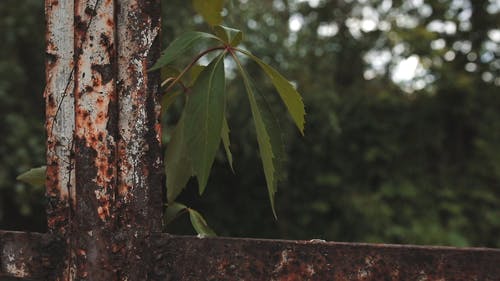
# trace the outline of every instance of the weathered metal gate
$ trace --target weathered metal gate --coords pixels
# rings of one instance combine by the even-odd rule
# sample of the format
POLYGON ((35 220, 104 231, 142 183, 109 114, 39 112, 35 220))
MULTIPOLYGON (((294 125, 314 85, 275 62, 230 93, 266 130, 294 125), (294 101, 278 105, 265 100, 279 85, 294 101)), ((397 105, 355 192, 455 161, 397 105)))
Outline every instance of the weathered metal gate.
POLYGON ((47 163, 48 234, 0 231, 0 280, 85 280, 93 281, 186 280, 202 281, 207 280, 427 280, 500 280, 500 250, 486 249, 357 244, 314 241, 290 241, 172 236, 161 232, 162 212, 160 137, 158 94, 159 74, 146 72, 159 54, 159 0, 46 0, 47 33, 46 92, 47 163))

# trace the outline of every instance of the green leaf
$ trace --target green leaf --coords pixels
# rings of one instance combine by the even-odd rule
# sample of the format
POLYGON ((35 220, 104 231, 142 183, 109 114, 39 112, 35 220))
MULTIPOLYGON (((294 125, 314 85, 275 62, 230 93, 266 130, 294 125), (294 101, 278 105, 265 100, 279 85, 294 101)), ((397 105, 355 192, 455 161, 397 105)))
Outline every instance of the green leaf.
POLYGON ((233 47, 235 47, 240 44, 243 39, 243 35, 242 31, 224 26, 220 25, 218 25, 214 27, 214 31, 215 35, 221 39, 224 42, 229 45, 233 47))
POLYGON ((190 208, 188 208, 189 213, 191 222, 193 227, 198 234, 205 237, 212 237, 217 236, 215 232, 209 227, 206 221, 199 212, 196 211, 190 208))
POLYGON ((35 187, 39 187, 45 185, 46 175, 46 166, 40 166, 42 167, 33 168, 23 173, 16 178, 19 181, 23 181, 21 182, 27 183, 35 187))
POLYGON ((168 203, 165 214, 165 225, 167 225, 179 216, 181 212, 187 209, 188 208, 184 205, 180 203, 174 202, 170 202, 172 203, 168 203))
POLYGON ((285 153, 285 141, 283 135, 283 131, 280 124, 278 117, 274 113, 271 106, 266 99, 264 94, 260 91, 255 91, 256 95, 255 96, 256 101, 261 113, 262 119, 270 139, 273 152, 273 161, 275 172, 275 181, 278 182, 283 179, 285 175, 284 171, 285 153))
POLYGON ((199 32, 192 31, 183 34, 172 42, 163 52, 158 60, 149 71, 152 71, 160 68, 170 63, 176 59, 181 55, 187 51, 194 45, 204 40, 210 39, 214 39, 218 40, 218 38, 211 34, 203 32, 199 32))
POLYGON ((276 213, 274 200, 277 189, 277 183, 281 176, 282 164, 284 152, 283 143, 283 139, 281 138, 279 124, 273 114, 269 105, 265 100, 263 95, 259 94, 252 83, 244 69, 239 65, 240 69, 248 96, 255 125, 260 154, 265 176, 271 205, 274 216, 277 217, 276 213))
POLYGON ((203 70, 206 66, 201 65, 197 64, 196 64, 192 66, 189 72, 190 74, 190 81, 188 85, 190 86, 194 85, 194 84, 199 76, 199 75, 203 70))
POLYGON ((270 78, 272 82, 277 90, 281 98, 285 104, 291 116, 302 135, 304 134, 305 114, 305 108, 302 99, 300 95, 295 89, 291 83, 283 77, 280 73, 257 57, 250 53, 250 52, 238 49, 239 51, 248 56, 256 62, 264 71, 270 78))
POLYGON ((181 95, 182 91, 176 91, 170 94, 167 93, 163 95, 163 96, 160 103, 161 104, 161 108, 162 114, 166 114, 165 113, 167 110, 173 103, 177 97, 181 95))
POLYGON ((177 69, 173 67, 167 65, 160 68, 162 69, 160 70, 161 74, 161 80, 163 81, 169 78, 173 78, 177 77, 180 73, 181 72, 177 69))
POLYGON ((167 198, 169 203, 173 202, 185 187, 189 179, 193 175, 193 171, 191 161, 186 145, 184 130, 185 132, 185 111, 179 121, 173 133, 173 136, 167 147, 165 155, 166 184, 167 188, 167 198))
POLYGON ((221 13, 224 5, 224 0, 193 0, 193 6, 196 12, 200 14, 209 25, 213 26, 222 23, 222 17, 221 13))
POLYGON ((230 148, 230 141, 229 136, 230 130, 227 121, 227 120, 224 116, 223 120, 223 124, 222 129, 221 136, 226 154, 230 167, 234 174, 233 160, 232 155, 230 148))
POLYGON ((220 143, 223 120, 225 109, 225 87, 224 58, 225 52, 214 59, 200 74, 193 86, 192 90, 189 94, 185 108, 185 127, 184 132, 187 149, 192 159, 197 159, 192 164, 194 172, 198 180, 200 194, 202 194, 206 186, 212 165, 218 148, 220 143))

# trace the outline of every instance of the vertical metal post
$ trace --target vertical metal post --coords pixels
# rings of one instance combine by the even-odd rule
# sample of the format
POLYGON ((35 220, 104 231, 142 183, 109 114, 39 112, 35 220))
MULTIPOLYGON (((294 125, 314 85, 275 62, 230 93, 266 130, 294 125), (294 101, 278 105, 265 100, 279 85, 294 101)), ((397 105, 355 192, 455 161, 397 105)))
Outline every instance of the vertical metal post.
MULTIPOLYGON (((75 208, 75 179, 73 155, 74 151, 73 143, 74 119, 74 97, 73 93, 74 57, 74 5, 73 0, 45 0, 46 28, 46 88, 44 93, 46 104, 47 158, 46 196, 48 200, 47 211, 48 232, 61 236, 66 244, 70 245, 70 229, 72 213, 75 208)), ((70 248, 66 246, 64 263, 58 270, 56 281, 70 280, 70 272, 74 272, 71 268, 70 260, 71 254, 70 248)))
POLYGON ((74 20, 75 32, 75 71, 74 75, 75 117, 74 149, 75 155, 76 207, 72 224, 72 241, 71 247, 75 255, 76 273, 76 280, 117 280, 114 276, 110 244, 114 230, 114 206, 117 181, 117 125, 118 113, 116 85, 116 73, 117 67, 116 56, 115 10, 113 1, 97 0, 75 0, 74 20))
POLYGON ((146 280, 149 265, 147 256, 149 252, 144 244, 149 233, 161 230, 162 197, 161 192, 161 160, 158 91, 159 74, 147 72, 159 53, 160 8, 158 0, 46 0, 47 34, 47 87, 45 95, 47 104, 48 164, 47 194, 49 198, 48 217, 50 231, 63 237, 68 246, 66 265, 58 280, 146 280))
POLYGON ((151 233, 161 231, 162 219, 162 170, 159 115, 160 111, 159 102, 159 72, 153 73, 147 71, 159 56, 160 46, 160 0, 119 0, 116 12, 117 21, 116 25, 118 46, 118 56, 117 83, 119 115, 118 124, 118 185, 115 209, 117 228, 126 233, 130 233, 117 240, 115 245, 119 245, 119 255, 123 257, 121 261, 120 280, 150 280, 148 276, 152 266, 150 257, 151 253, 148 239, 151 233))

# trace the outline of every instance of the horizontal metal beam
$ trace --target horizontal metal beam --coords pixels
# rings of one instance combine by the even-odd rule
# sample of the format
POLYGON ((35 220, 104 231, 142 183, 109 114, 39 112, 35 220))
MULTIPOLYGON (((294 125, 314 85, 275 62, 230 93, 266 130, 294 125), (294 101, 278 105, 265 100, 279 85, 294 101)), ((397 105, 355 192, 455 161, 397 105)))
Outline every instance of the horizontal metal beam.
MULTIPOLYGON (((127 236, 143 237, 143 251, 150 253, 143 258, 152 265, 147 280, 161 281, 189 281, 210 280, 225 281, 244 280, 248 281, 261 280, 284 281, 326 280, 345 281, 378 280, 461 281, 496 281, 500 280, 500 249, 463 248, 350 243, 326 242, 318 240, 297 241, 223 238, 202 238, 187 236, 174 236, 163 233, 154 234, 130 232, 117 234, 115 239, 128 241, 127 236)), ((0 231, 0 281, 5 277, 19 277, 25 280, 54 280, 51 275, 59 266, 63 266, 64 246, 62 242, 48 234, 28 233, 0 231)))
POLYGON ((479 280, 484 281, 500 281, 500 250, 496 249, 437 247, 324 242, 319 240, 301 241, 265 240, 224 238, 205 238, 170 236, 166 234, 157 234, 151 238, 155 258, 154 275, 150 280, 195 281, 204 280, 208 281, 261 280, 284 281, 329 280, 341 281, 368 280, 461 281, 479 280))
POLYGON ((0 231, 0 280, 15 280, 6 278, 11 277, 25 278, 24 280, 55 280, 54 276, 55 270, 62 267, 64 263, 65 253, 65 248, 64 243, 53 235, 47 234, 18 232, 10 231, 0 231))

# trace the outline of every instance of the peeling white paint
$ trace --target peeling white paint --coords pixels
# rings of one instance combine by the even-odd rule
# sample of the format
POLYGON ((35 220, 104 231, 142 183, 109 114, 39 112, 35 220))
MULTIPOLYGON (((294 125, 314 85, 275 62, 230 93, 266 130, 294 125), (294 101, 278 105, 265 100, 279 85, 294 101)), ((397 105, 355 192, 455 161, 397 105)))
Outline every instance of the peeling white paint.
MULTIPOLYGON (((76 191, 73 152, 73 136, 75 125, 74 94, 74 4, 75 0, 61 0, 55 1, 45 0, 46 6, 45 15, 47 27, 47 43, 46 52, 55 57, 55 61, 47 63, 46 74, 46 86, 44 94, 47 105, 52 98, 56 107, 47 106, 46 113, 47 143, 47 156, 48 170, 54 178, 50 178, 48 183, 55 186, 46 186, 48 196, 59 196, 60 206, 76 209, 76 191)), ((65 271, 56 280, 75 280, 76 268, 75 264, 67 263, 65 271)), ((49 228, 55 232, 62 232, 67 231, 58 227, 54 228, 49 217, 49 228)), ((55 214, 61 215, 58 209, 55 214)), ((61 219, 70 219, 66 217, 61 219)))
MULTIPOLYGON (((22 278, 24 277, 28 277, 29 273, 26 266, 25 261, 20 259, 16 254, 13 245, 7 244, 3 246, 2 255, 8 258, 0 263, 4 267, 5 271, 14 276, 22 278)), ((18 250, 19 256, 23 256, 23 250, 18 250)))
MULTIPOLYGON (((272 279, 271 281, 275 281, 282 280, 281 278, 281 274, 285 274, 285 276, 289 273, 287 267, 297 259, 293 256, 294 255, 290 256, 291 250, 287 249, 286 249, 281 252, 281 256, 280 261, 276 264, 273 273, 279 274, 280 278, 276 279, 272 279)), ((316 274, 316 272, 314 268, 314 264, 307 264, 306 263, 304 271, 300 274, 304 274, 308 277, 311 277, 316 274)), ((287 280, 289 279, 284 279, 287 280)))
POLYGON ((284 266, 289 262, 288 257, 288 250, 283 250, 281 253, 281 258, 279 262, 275 267, 274 272, 278 272, 281 271, 284 266))
POLYGON ((314 270, 314 266, 309 264, 308 264, 306 268, 307 272, 310 278, 312 276, 317 272, 314 270))
POLYGON ((358 270, 357 278, 360 279, 364 279, 369 277, 370 273, 370 272, 362 268, 358 270))
POLYGON ((15 263, 14 260, 14 256, 12 256, 13 260, 11 262, 10 258, 11 258, 9 255, 9 260, 10 262, 6 264, 6 271, 11 274, 15 276, 15 277, 19 277, 23 278, 24 277, 28 277, 28 272, 26 269, 26 265, 22 262, 15 263))
MULTIPOLYGON (((51 64, 46 75, 46 86, 44 94, 48 102, 49 97, 53 98, 56 108, 47 111, 48 148, 47 155, 49 163, 55 164, 58 168, 57 179, 54 179, 60 189, 59 194, 60 200, 67 201, 70 193, 74 196, 74 172, 72 168, 71 152, 72 148, 74 124, 73 73, 74 35, 74 19, 73 15, 74 5, 74 0, 61 0, 55 5, 48 5, 46 9, 46 19, 48 28, 47 37, 49 43, 46 50, 47 53, 52 55, 58 59, 51 64)), ((47 187, 50 195, 50 189, 55 187, 47 187)))
POLYGON ((425 271, 421 270, 419 273, 419 275, 416 280, 417 281, 425 281, 429 280, 427 274, 426 275, 425 271))
POLYGON ((321 239, 312 239, 307 242, 314 243, 325 243, 328 241, 321 239))

